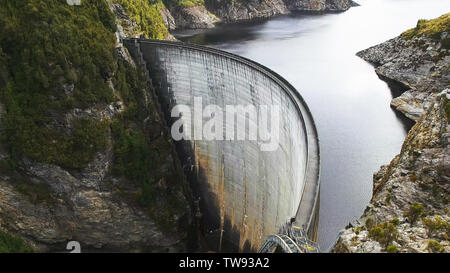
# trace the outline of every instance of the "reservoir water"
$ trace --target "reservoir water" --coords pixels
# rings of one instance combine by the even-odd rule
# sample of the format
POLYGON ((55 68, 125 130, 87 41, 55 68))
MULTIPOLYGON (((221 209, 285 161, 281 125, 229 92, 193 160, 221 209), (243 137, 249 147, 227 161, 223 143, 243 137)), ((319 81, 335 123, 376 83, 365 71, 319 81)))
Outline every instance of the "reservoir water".
POLYGON ((334 242, 339 231, 347 225, 351 220, 359 217, 370 200, 372 192, 372 176, 382 164, 387 164, 399 152, 403 141, 411 124, 389 106, 393 95, 387 85, 377 77, 372 66, 356 56, 356 52, 394 37, 409 28, 414 27, 418 19, 431 19, 450 11, 450 1, 436 0, 356 0, 361 5, 342 13, 309 15, 303 14, 291 14, 256 23, 227 25, 208 30, 196 31, 185 31, 174 34, 182 41, 210 46, 249 58, 266 66, 275 71, 290 82, 302 95, 311 109, 319 132, 321 151, 321 193, 319 235, 319 243, 322 251, 326 251, 334 242))

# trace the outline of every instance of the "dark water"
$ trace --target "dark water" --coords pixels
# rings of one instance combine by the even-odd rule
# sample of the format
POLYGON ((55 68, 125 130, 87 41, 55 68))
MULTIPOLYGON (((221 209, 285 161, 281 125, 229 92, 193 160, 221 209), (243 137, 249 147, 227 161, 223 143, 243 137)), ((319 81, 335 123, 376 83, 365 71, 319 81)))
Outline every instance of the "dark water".
POLYGON ((372 66, 355 56, 356 52, 394 37, 403 31, 414 26, 419 18, 431 19, 450 11, 450 1, 440 0, 359 0, 362 6, 353 8, 344 13, 321 15, 293 15, 278 17, 264 22, 226 26, 207 31, 179 33, 175 36, 181 40, 210 46, 241 55, 256 61, 274 70, 284 77, 298 89, 312 110, 319 131, 322 161, 321 174, 321 197, 319 242, 322 250, 327 250, 334 241, 339 231, 351 220, 360 216, 371 198, 372 182, 372 175, 383 164, 387 164, 400 151, 401 145, 411 124, 390 108, 389 103, 393 96, 387 85, 377 77, 372 66))

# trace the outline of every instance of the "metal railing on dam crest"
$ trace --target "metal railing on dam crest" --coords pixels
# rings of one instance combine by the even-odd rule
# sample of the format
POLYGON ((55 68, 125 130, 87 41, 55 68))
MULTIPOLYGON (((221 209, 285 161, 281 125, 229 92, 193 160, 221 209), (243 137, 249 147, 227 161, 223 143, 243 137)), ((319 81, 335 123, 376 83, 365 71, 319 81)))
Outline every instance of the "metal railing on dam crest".
MULTIPOLYGON (((193 191, 200 201, 200 207, 203 218, 203 228, 218 251, 224 248, 228 250, 255 251, 263 246, 272 247, 265 242, 271 235, 283 233, 287 223, 295 221, 296 225, 303 230, 305 240, 317 241, 320 178, 320 159, 318 135, 311 113, 303 99, 293 86, 272 70, 248 59, 220 50, 196 45, 174 42, 138 39, 124 39, 123 42, 137 62, 144 66, 155 88, 159 103, 169 126, 173 125, 175 120, 171 115, 171 110, 177 105, 184 105, 194 108, 197 99, 201 98, 203 105, 215 105, 223 109, 230 105, 278 105, 280 110, 279 121, 278 149, 271 151, 262 150, 257 140, 210 140, 191 138, 175 142, 187 176, 192 182, 193 191)), ((249 125, 259 123, 249 115, 249 125)), ((233 120, 231 128, 236 129, 238 125, 233 120)), ((227 119, 224 129, 229 125, 227 119)))

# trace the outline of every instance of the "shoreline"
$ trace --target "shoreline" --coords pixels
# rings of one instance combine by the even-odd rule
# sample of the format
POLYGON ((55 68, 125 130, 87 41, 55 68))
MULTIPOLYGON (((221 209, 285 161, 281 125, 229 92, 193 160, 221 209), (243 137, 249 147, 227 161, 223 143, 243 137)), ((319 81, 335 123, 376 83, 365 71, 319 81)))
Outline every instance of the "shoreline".
POLYGON ((450 252, 450 245, 448 239, 449 229, 448 200, 450 169, 449 153, 450 127, 448 123, 450 116, 449 111, 450 87, 448 82, 449 76, 447 67, 450 60, 448 44, 448 27, 449 13, 429 21, 420 20, 417 27, 407 31, 395 38, 361 51, 357 55, 373 65, 378 77, 387 83, 394 96, 390 104, 395 111, 415 123, 404 140, 400 153, 387 165, 383 165, 373 176, 373 195, 362 216, 358 219, 351 221, 339 234, 336 244, 331 247, 331 252, 388 252, 392 253, 403 252, 450 252))

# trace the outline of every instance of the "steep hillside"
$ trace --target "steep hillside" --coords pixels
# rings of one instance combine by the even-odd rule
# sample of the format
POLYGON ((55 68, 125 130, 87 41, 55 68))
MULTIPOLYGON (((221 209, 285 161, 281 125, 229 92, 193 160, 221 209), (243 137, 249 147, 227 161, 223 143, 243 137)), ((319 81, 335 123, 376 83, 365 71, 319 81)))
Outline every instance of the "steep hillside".
MULTIPOLYGON (((0 251, 22 251, 21 243, 15 248, 8 247, 10 240, 19 236, 38 251, 63 251, 68 240, 78 240, 84 249, 99 248, 108 250, 145 251, 185 250, 191 223, 190 196, 180 165, 175 159, 174 149, 157 106, 154 102, 154 93, 145 76, 134 64, 127 52, 116 40, 116 21, 105 0, 84 0, 81 5, 70 6, 63 0, 5 0, 0 7, 0 96, 1 130, 0 161, 0 222, 1 236, 0 251)), ((162 35, 161 31, 150 28, 143 31, 162 35)))
POLYGON ((135 37, 143 36, 150 39, 170 39, 168 28, 169 24, 165 15, 169 13, 164 4, 161 0, 150 1, 146 0, 109 0, 110 3, 119 21, 125 32, 126 36, 135 37))
POLYGON ((360 219, 351 223, 342 233, 337 244, 334 248, 333 252, 450 252, 449 236, 450 232, 449 196, 450 192, 450 125, 450 89, 448 69, 450 63, 448 38, 449 22, 449 13, 436 19, 428 21, 420 20, 416 28, 407 31, 398 37, 357 54, 363 58, 377 65, 376 72, 393 86, 403 93, 392 101, 392 105, 408 117, 417 121, 408 134, 400 152, 387 166, 383 166, 374 176, 374 187, 372 200, 360 219))

